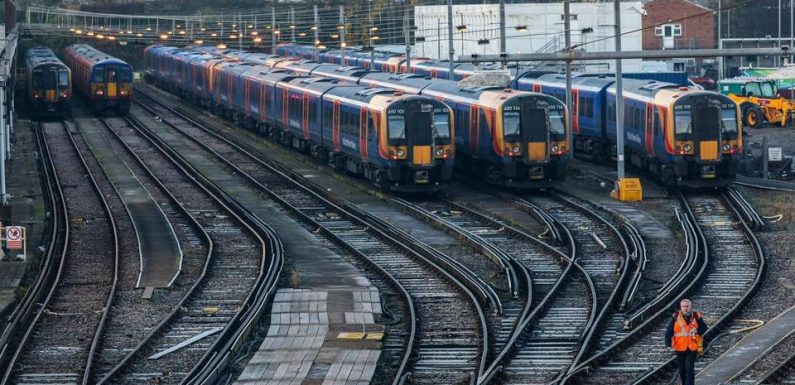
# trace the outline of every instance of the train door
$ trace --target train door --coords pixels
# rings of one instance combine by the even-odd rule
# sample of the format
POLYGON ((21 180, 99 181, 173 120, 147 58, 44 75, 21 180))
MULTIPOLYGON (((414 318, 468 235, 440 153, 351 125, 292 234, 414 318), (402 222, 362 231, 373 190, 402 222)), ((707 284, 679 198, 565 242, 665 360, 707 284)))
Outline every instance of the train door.
POLYGON ((424 104, 417 102, 408 102, 406 108, 405 114, 406 122, 406 138, 409 152, 408 156, 414 165, 429 165, 432 161, 431 155, 433 142, 432 133, 432 120, 433 106, 429 104, 424 104))
POLYGON ((112 67, 108 66, 105 70, 106 74, 107 92, 107 96, 111 98, 116 97, 118 92, 118 82, 119 72, 117 67, 112 67))
POLYGON ((707 99, 696 100, 691 111, 691 117, 693 124, 693 132, 696 145, 697 154, 701 160, 713 161, 718 159, 719 153, 719 149, 721 122, 720 109, 707 99))
POLYGON ((549 118, 547 110, 531 99, 526 99, 522 101, 520 113, 521 123, 521 127, 520 131, 523 143, 527 143, 527 159, 531 161, 544 161, 548 159, 549 139, 549 118))

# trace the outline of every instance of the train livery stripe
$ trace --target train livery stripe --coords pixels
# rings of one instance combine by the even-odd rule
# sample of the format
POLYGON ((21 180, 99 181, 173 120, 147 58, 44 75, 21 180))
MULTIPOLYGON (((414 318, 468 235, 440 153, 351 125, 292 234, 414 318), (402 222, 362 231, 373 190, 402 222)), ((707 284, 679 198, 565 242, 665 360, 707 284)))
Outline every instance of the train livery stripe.
POLYGON ((310 106, 309 100, 310 96, 309 93, 304 93, 302 102, 302 124, 304 139, 308 140, 310 136, 309 127, 309 118, 308 120, 309 104, 310 106))
POLYGON ((654 105, 650 103, 646 103, 646 116, 645 141, 645 147, 648 155, 654 155, 653 137, 654 115, 654 105))
POLYGON ((335 151, 341 151, 340 128, 340 104, 341 104, 339 100, 333 100, 333 117, 332 119, 333 123, 332 138, 335 151))
POLYGON ((360 118, 359 141, 360 153, 361 159, 365 160, 368 159, 367 137, 368 131, 368 108, 360 108, 360 118))

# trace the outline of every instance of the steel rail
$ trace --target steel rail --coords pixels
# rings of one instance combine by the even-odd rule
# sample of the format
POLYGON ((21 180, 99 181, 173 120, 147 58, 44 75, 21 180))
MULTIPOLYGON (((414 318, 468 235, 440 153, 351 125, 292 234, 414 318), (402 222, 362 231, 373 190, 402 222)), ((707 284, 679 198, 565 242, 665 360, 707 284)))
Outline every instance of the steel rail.
MULTIPOLYGON (((757 269, 757 273, 751 285, 744 295, 710 327, 703 337, 706 342, 716 335, 725 327, 728 322, 743 306, 760 287, 766 268, 766 257, 763 247, 751 228, 746 222, 741 220, 739 222, 743 231, 747 236, 751 243, 756 255, 759 264, 757 269)), ((665 363, 659 366, 633 381, 634 384, 640 384, 647 383, 660 374, 664 370, 674 365, 675 358, 671 358, 665 363)), ((737 217, 741 218, 740 212, 733 201, 724 193, 719 195, 737 217)), ((701 228, 696 224, 698 232, 703 235, 701 228)))
MULTIPOLYGON (((357 224, 373 229, 381 237, 397 244, 411 255, 439 272, 460 289, 470 300, 475 309, 479 319, 479 326, 483 335, 480 352, 480 361, 477 367, 477 376, 481 376, 488 354, 488 330, 485 313, 477 296, 462 281, 469 279, 451 268, 447 261, 427 257, 411 246, 412 239, 406 239, 390 225, 349 203, 334 197, 326 191, 301 175, 272 163, 268 158, 263 159, 252 154, 251 147, 245 144, 240 144, 208 128, 183 114, 172 107, 166 105, 150 96, 151 100, 162 105, 176 115, 219 140, 231 146, 251 160, 266 168, 302 191, 308 194, 349 218, 357 224)), ((228 166, 236 170, 248 180, 274 199, 292 210, 297 210, 282 198, 271 191, 234 165, 226 161, 228 166)), ((222 160, 225 159, 205 144, 197 141, 194 137, 185 136, 222 160)), ((402 360, 405 365, 401 365, 406 371, 409 354, 405 354, 402 360)), ((397 378, 403 378, 408 373, 398 373, 397 378)), ((321 226, 317 222, 313 221, 316 225, 321 226)), ((182 131, 175 128, 178 133, 182 131)))
MULTIPOLYGON (((98 385, 106 384, 138 354, 158 333, 173 320, 185 303, 200 285, 204 279, 207 273, 215 252, 215 246, 213 240, 201 225, 189 211, 157 177, 143 161, 113 129, 111 129, 106 119, 100 119, 125 150, 138 164, 146 173, 151 180, 169 197, 176 206, 188 219, 202 236, 207 245, 208 250, 202 270, 196 281, 188 290, 181 300, 173 306, 169 314, 148 333, 124 358, 98 381, 98 385)), ((207 189, 197 183, 197 187, 205 192, 221 206, 226 208, 220 200, 215 198, 207 189)), ((226 209, 234 218, 239 218, 235 212, 228 208, 226 209)), ((242 223, 242 219, 237 219, 242 223)), ((253 229, 249 228, 252 233, 253 229)))
POLYGON ((66 208, 61 188, 54 173, 54 168, 48 152, 44 150, 41 133, 41 124, 37 123, 34 128, 39 154, 41 154, 39 166, 43 176, 43 187, 45 191, 45 203, 51 216, 48 221, 49 233, 43 241, 49 239, 46 253, 43 258, 37 278, 8 317, 10 321, 6 326, 0 336, 0 367, 8 366, 8 354, 11 347, 19 345, 18 339, 21 326, 33 322, 29 319, 35 314, 35 309, 56 278, 59 264, 58 250, 63 250, 65 243, 65 233, 68 233, 68 223, 66 223, 66 208))
MULTIPOLYGON (((86 364, 82 372, 81 384, 86 385, 88 384, 93 357, 101 331, 107 316, 109 307, 112 302, 118 280, 119 248, 118 232, 108 204, 101 191, 92 172, 89 168, 82 154, 77 147, 69 132, 69 127, 65 121, 60 121, 61 125, 67 133, 79 159, 91 182, 92 187, 99 199, 111 226, 112 236, 114 243, 114 277, 111 289, 106 301, 104 310, 93 336, 86 359, 86 364)), ((13 374, 13 370, 20 358, 37 324, 53 297, 63 276, 70 241, 70 224, 65 220, 65 230, 64 241, 59 264, 55 278, 46 297, 38 308, 35 316, 28 326, 24 335, 19 341, 14 353, 9 362, 0 384, 8 384, 13 374)), ((41 151, 46 154, 53 178, 57 185, 58 195, 60 195, 63 202, 63 218, 69 218, 68 209, 63 198, 63 190, 60 186, 60 182, 50 150, 49 145, 42 129, 39 130, 40 139, 43 144, 41 151)))

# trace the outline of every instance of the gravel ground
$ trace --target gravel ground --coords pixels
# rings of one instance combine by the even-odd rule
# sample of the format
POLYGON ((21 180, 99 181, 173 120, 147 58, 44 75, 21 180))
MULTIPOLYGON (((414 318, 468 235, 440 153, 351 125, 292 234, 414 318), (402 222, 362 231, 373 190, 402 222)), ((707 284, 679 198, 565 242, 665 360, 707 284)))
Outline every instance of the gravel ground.
MULTIPOLYGON (((738 318, 769 320, 795 304, 795 246, 792 241, 795 230, 795 194, 787 192, 770 191, 738 186, 738 188, 763 217, 784 214, 780 221, 773 223, 769 221, 767 230, 757 234, 767 253, 767 268, 761 288, 757 295, 750 301, 748 306, 741 312, 738 318)), ((757 379, 760 374, 778 365, 795 350, 795 336, 790 336, 770 354, 764 357, 752 367, 750 372, 743 377, 757 379)))
MULTIPOLYGON (((100 165, 91 153, 81 135, 73 135, 81 150, 86 156, 86 161, 97 177, 97 181, 116 219, 117 226, 120 234, 125 234, 120 241, 119 283, 103 336, 102 344, 97 354, 97 364, 94 373, 104 374, 114 367, 144 339, 151 329, 163 320, 187 292, 200 275, 207 256, 207 242, 190 221, 166 194, 146 173, 140 166, 112 136, 108 134, 109 142, 114 150, 128 166, 158 203, 172 225, 180 243, 183 254, 182 271, 170 289, 155 290, 152 299, 145 299, 141 297, 143 290, 136 287, 140 266, 140 256, 134 228, 125 207, 113 186, 104 174, 100 165)), ((83 119, 79 123, 102 125, 98 119, 83 119)), ((95 375, 94 380, 100 379, 95 375)))

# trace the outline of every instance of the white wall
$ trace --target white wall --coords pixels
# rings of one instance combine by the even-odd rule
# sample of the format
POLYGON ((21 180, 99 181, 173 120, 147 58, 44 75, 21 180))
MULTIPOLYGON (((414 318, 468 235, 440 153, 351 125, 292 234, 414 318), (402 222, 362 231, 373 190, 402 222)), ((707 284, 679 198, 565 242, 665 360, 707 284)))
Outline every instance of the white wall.
MULTIPOLYGON (((506 4, 506 48, 509 53, 534 53, 545 47, 544 53, 557 51, 564 47, 563 2, 553 3, 506 4), (526 25, 528 30, 521 32, 515 29, 521 25, 526 25)), ((456 57, 461 54, 499 54, 499 4, 453 5, 453 45, 456 57), (455 27, 463 23, 468 28, 463 34, 463 50, 461 33, 457 32, 455 27), (478 45, 478 39, 489 39, 489 45, 478 45)), ((570 4, 571 12, 572 45, 587 43, 581 48, 593 52, 614 50, 614 39, 608 37, 614 34, 614 15, 612 2, 596 3, 574 3, 570 4), (584 28, 593 28, 593 33, 580 33, 584 28)), ((415 13, 416 36, 424 36, 427 41, 416 43, 413 54, 429 57, 444 59, 448 57, 447 6, 416 6, 415 13)), ((622 33, 640 29, 643 10, 641 1, 621 2, 622 33)), ((626 51, 638 51, 642 49, 642 34, 639 30, 622 36, 622 49, 626 51)), ((641 71, 641 60, 624 60, 624 71, 641 71)), ((590 70, 613 70, 613 60, 602 63, 588 63, 590 70)))

